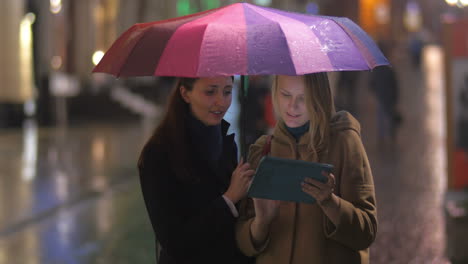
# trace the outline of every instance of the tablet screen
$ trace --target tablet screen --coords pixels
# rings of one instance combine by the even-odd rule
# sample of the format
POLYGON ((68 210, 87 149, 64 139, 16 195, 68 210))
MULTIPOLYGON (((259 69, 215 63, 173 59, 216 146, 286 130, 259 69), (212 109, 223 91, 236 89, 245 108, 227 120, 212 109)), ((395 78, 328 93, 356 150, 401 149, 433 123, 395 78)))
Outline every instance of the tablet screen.
POLYGON ((294 160, 268 156, 264 156, 260 162, 255 174, 251 185, 248 192, 248 197, 262 198, 275 200, 310 203, 314 203, 315 199, 302 191, 301 183, 304 181, 305 177, 310 177, 325 183, 327 181, 327 177, 322 174, 322 171, 332 172, 333 166, 329 164, 316 163, 299 160, 294 160))

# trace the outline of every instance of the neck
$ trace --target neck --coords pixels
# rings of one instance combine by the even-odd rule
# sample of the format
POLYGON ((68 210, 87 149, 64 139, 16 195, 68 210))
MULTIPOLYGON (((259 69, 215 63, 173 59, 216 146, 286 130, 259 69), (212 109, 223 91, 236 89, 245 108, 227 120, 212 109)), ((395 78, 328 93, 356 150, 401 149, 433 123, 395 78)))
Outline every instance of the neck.
POLYGON ((202 159, 211 160, 218 160, 221 154, 222 148, 222 139, 221 124, 216 125, 212 126, 208 126, 195 117, 192 113, 189 114, 188 123, 189 132, 192 136, 190 137, 193 138, 192 143, 202 159))
POLYGON ((297 141, 299 141, 300 137, 302 136, 308 131, 310 126, 310 122, 309 121, 304 124, 304 125, 297 127, 293 127, 295 128, 288 127, 285 123, 285 126, 288 131, 296 140, 297 141))

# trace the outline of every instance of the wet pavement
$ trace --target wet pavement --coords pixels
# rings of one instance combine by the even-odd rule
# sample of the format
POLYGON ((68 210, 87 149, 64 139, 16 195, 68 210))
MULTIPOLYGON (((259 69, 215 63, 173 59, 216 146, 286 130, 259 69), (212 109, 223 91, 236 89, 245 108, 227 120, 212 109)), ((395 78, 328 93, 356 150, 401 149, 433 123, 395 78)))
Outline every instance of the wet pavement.
POLYGON ((0 152, 2 157, 0 167, 1 190, 0 211, 0 263, 16 263, 21 264, 50 263, 152 263, 154 244, 138 184, 136 166, 139 151, 148 130, 139 122, 127 124, 90 124, 66 127, 46 128, 38 129, 31 120, 26 123, 24 130, 5 130, 0 132, 0 152))
MULTIPOLYGON (((133 123, 115 124, 90 124, 58 128, 38 128, 31 121, 21 130, 1 130, 0 136, 0 264, 70 263, 74 264, 103 263, 154 263, 154 243, 151 227, 147 217, 139 187, 136 166, 137 155, 154 124, 142 123, 137 120, 133 123)), ((375 100, 366 85, 364 72, 359 93, 360 102, 357 116, 362 126, 362 137, 368 153, 374 175, 380 224, 377 238, 371 249, 371 263, 385 264, 394 263, 448 263, 445 257, 445 225, 442 207, 446 185, 445 170, 443 98, 441 72, 441 53, 436 47, 428 53, 427 62, 421 71, 412 69, 403 55, 393 63, 399 75, 401 96, 400 108, 404 119, 395 143, 377 143, 376 110, 375 100)), ((237 110, 232 108, 229 113, 234 116, 237 110)))
MULTIPOLYGON (((377 197, 379 226, 378 235, 371 249, 371 263, 449 263, 445 258, 445 227, 443 207, 444 193, 446 186, 446 163, 444 135, 445 121, 444 98, 442 72, 442 53, 437 47, 427 47, 425 59, 422 69, 416 71, 407 61, 404 55, 395 59, 394 64, 400 83, 400 109, 403 114, 403 120, 395 142, 377 142, 376 111, 375 100, 370 93, 360 92, 366 96, 360 110, 360 118, 363 129, 363 140, 366 147, 373 171, 377 197)), ((403 50, 397 54, 405 54, 403 50)))

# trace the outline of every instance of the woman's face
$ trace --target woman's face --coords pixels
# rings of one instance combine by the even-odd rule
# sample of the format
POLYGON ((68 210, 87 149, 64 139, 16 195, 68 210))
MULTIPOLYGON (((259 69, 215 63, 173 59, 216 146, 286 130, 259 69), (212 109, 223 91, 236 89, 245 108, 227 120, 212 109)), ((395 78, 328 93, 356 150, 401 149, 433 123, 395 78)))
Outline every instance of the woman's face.
POLYGON ((231 105, 233 84, 232 77, 214 77, 212 78, 201 78, 196 80, 191 91, 187 90, 184 86, 181 86, 180 91, 185 102, 189 104, 193 115, 199 120, 207 126, 211 126, 220 124, 226 112, 231 105))
POLYGON ((309 115, 307 111, 305 100, 305 84, 303 76, 295 76, 279 75, 277 79, 277 101, 279 109, 279 113, 281 118, 285 123, 288 127, 299 127, 305 124, 309 119, 309 115))

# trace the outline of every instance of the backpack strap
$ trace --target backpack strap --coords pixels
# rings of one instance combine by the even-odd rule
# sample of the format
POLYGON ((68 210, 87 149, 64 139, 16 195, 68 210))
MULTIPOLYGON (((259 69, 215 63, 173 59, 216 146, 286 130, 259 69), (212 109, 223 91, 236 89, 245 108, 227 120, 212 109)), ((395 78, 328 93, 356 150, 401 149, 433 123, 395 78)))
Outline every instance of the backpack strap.
POLYGON ((270 153, 271 149, 271 143, 273 136, 274 135, 268 135, 267 137, 267 141, 265 145, 264 146, 262 154, 262 156, 266 156, 270 153))

